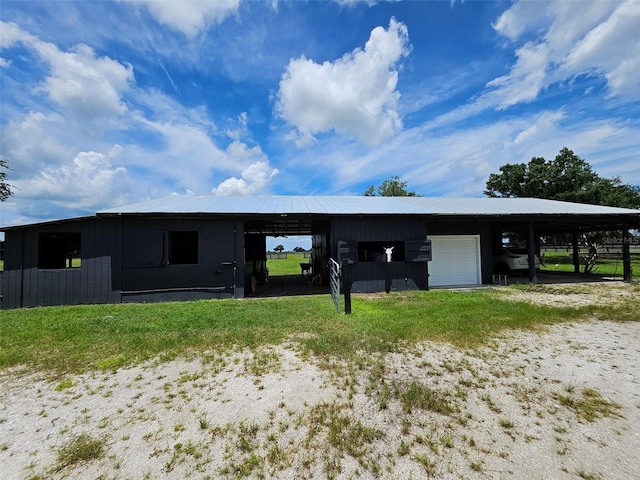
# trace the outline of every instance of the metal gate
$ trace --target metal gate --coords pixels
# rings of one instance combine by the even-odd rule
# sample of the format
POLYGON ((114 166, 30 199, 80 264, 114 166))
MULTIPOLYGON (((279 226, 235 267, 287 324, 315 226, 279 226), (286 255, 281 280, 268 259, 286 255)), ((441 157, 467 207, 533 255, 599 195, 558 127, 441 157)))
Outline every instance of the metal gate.
POLYGON ((335 306, 338 313, 340 313, 340 296, 341 274, 341 266, 334 259, 330 258, 330 279, 331 295, 335 306))

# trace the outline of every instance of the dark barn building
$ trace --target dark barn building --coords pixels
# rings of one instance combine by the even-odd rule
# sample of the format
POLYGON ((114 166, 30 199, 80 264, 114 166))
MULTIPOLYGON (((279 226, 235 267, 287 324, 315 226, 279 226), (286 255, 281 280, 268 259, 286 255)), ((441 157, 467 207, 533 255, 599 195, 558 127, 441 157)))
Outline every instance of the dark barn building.
MULTIPOLYGON (((4 271, 0 275, 1 308, 13 308, 49 305, 183 300, 205 298, 245 297, 260 289, 267 277, 266 238, 270 236, 307 235, 312 237, 311 273, 319 283, 327 283, 329 258, 349 260, 354 293, 450 286, 487 284, 492 282, 492 248, 500 246, 503 232, 517 232, 528 238, 529 254, 533 259, 539 235, 554 233, 573 234, 575 244, 577 236, 582 231, 621 231, 628 239, 629 229, 640 227, 640 212, 635 210, 535 199, 479 198, 278 196, 228 197, 176 195, 99 212, 94 216, 3 228, 5 235, 4 271), (392 247, 392 262, 385 262, 384 249, 392 247), (426 262, 430 245, 433 260, 426 262)), ((630 263, 627 242, 624 278, 630 279, 630 263)))

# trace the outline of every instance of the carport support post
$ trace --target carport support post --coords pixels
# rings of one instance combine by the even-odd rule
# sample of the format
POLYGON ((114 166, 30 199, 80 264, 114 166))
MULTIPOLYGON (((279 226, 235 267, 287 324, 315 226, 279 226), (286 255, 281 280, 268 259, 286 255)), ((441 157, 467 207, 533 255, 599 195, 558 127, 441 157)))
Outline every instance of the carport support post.
POLYGON ((530 283, 537 283, 537 276, 535 264, 535 237, 534 226, 533 221, 529 221, 528 234, 527 244, 528 252, 529 278, 530 283))
POLYGON ((623 279, 626 283, 631 281, 631 266, 630 247, 631 237, 627 225, 623 225, 623 241, 622 248, 623 270, 623 279))
POLYGON ((580 273, 579 245, 578 244, 578 233, 574 230, 572 233, 573 260, 574 270, 575 275, 580 273))

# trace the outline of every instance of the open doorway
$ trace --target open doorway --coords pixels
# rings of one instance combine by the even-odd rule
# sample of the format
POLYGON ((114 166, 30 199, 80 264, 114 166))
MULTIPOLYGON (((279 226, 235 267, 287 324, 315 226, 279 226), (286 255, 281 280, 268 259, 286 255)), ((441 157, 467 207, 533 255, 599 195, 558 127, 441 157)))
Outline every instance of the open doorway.
POLYGON ((267 266, 270 277, 296 274, 307 275, 312 275, 312 236, 308 236, 294 235, 296 236, 276 237, 266 237, 267 257, 267 266))
POLYGON ((272 221, 245 223, 245 270, 245 296, 276 296, 328 293, 328 272, 325 271, 329 253, 329 233, 328 222, 308 222, 293 221, 289 221, 276 223, 272 221))

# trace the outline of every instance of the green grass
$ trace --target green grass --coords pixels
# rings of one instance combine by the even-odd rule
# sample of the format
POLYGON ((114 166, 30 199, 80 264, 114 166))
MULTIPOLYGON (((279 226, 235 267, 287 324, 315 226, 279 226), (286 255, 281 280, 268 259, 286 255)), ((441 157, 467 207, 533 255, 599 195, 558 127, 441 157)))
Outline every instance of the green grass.
POLYGON ((406 413, 410 413, 415 409, 427 410, 446 415, 451 415, 457 411, 457 407, 450 400, 448 394, 432 389, 420 382, 412 381, 409 385, 399 388, 397 393, 400 398, 403 408, 406 413))
POLYGON ((589 422, 593 422, 598 419, 604 417, 620 417, 620 410, 623 408, 617 403, 604 399, 597 390, 589 389, 584 389, 581 396, 554 394, 553 397, 561 404, 574 410, 576 414, 589 422))
POLYGON ((75 437, 61 447, 58 452, 58 461, 54 471, 59 471, 67 467, 73 466, 80 463, 102 458, 105 453, 105 449, 106 439, 95 439, 87 434, 82 434, 75 437))
MULTIPOLYGON (((542 259, 545 265, 541 265, 541 271, 560 272, 574 272, 572 253, 556 252, 547 252, 542 259)), ((623 266, 621 258, 608 258, 603 255, 597 261, 591 273, 623 277, 623 266)), ((631 255, 631 265, 632 271, 635 276, 640 276, 640 254, 635 253, 631 255)), ((584 271, 584 266, 581 262, 580 267, 580 272, 584 271)))
POLYGON ((342 470, 342 458, 349 456, 357 460, 360 465, 378 476, 381 467, 378 462, 379 456, 373 447, 373 442, 386 436, 382 430, 366 426, 353 413, 349 405, 332 402, 319 404, 312 408, 309 414, 299 420, 309 427, 303 444, 306 451, 320 450, 324 466, 324 478, 335 479, 342 470))
POLYGON ((500 299, 492 289, 458 292, 445 290, 404 292, 385 295, 353 295, 353 315, 337 315, 328 295, 302 296, 282 298, 232 300, 210 300, 148 304, 122 304, 52 307, 4 310, 0 322, 0 368, 22 365, 59 374, 95 369, 112 370, 152 358, 170 359, 180 355, 198 354, 204 351, 224 352, 230 349, 277 344, 288 338, 298 341, 304 350, 319 355, 354 356, 356 351, 377 352, 393 351, 400 345, 427 340, 443 341, 466 347, 481 345, 503 329, 530 329, 542 325, 596 316, 613 320, 637 320, 640 309, 640 285, 629 286, 639 293, 626 298, 624 303, 609 307, 553 308, 500 299))
POLYGON ((286 259, 273 259, 267 260, 267 266, 270 276, 301 274, 300 263, 308 263, 310 258, 305 258, 303 253, 293 253, 289 252, 286 259))

